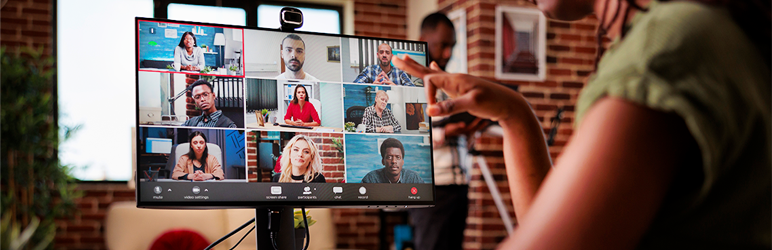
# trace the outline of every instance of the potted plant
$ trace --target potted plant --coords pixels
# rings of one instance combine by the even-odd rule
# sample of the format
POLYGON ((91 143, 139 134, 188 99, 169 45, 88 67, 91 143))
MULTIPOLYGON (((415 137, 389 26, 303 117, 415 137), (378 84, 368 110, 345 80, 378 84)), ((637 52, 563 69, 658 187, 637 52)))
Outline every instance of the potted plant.
POLYGON ((235 65, 233 65, 228 68, 228 74, 231 75, 237 75, 238 73, 238 67, 235 65))
MULTIPOLYGON (((294 210, 294 217, 295 239, 295 249, 299 250, 302 249, 305 242, 305 234, 306 230, 305 225, 302 214, 301 210, 294 210)), ((306 219, 309 227, 316 223, 312 218, 309 211, 306 215, 306 219)))
MULTIPOLYGON (((36 50, 21 48, 24 54, 7 52, 5 48, 0 48, 1 65, 0 97, 0 120, 5 121, 0 128, 0 156, 1 161, 0 186, 2 192, 0 203, 2 214, 0 233, 0 249, 39 249, 50 248, 56 232, 55 218, 66 218, 78 211, 74 200, 82 195, 76 189, 75 179, 68 174, 71 168, 60 164, 56 155, 60 136, 55 117, 56 100, 53 96, 53 58, 42 56, 42 48, 36 50)), ((63 141, 67 139, 77 130, 78 126, 62 128, 63 141)))
POLYGON ((344 124, 345 128, 344 126, 345 131, 350 132, 355 132, 355 123, 351 122, 347 122, 344 124))

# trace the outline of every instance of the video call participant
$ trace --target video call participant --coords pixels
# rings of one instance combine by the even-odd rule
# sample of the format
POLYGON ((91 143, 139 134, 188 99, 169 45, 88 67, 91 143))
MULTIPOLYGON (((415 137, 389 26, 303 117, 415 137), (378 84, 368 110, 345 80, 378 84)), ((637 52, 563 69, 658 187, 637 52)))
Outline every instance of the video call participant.
POLYGON ((363 116, 362 123, 366 125, 365 133, 390 133, 401 132, 401 127, 390 110, 386 108, 389 97, 385 91, 379 89, 376 93, 375 103, 371 106, 365 108, 363 116))
POLYGON ((304 183, 315 182, 322 183, 326 182, 325 178, 322 174, 322 161, 318 149, 313 141, 305 135, 295 135, 284 148, 280 161, 281 167, 281 173, 273 175, 273 182, 287 182, 304 183))
POLYGON ((203 49, 197 46, 196 38, 194 34, 188 31, 183 34, 179 44, 174 51, 174 61, 173 66, 176 71, 184 70, 195 71, 200 71, 206 65, 203 49))
POLYGON ((362 178, 362 183, 424 183, 424 182, 417 172, 403 168, 404 162, 404 148, 402 143, 398 139, 392 138, 388 138, 381 143, 380 151, 382 159, 383 168, 371 171, 362 178))
POLYGON ((303 70, 305 58, 305 44, 301 37, 295 34, 289 34, 282 40, 281 53, 281 57, 285 64, 285 72, 276 77, 276 79, 294 79, 299 80, 320 81, 303 70))
POLYGON ((320 119, 316 110, 312 103, 309 102, 309 98, 306 89, 303 85, 297 85, 295 88, 292 101, 290 103, 284 118, 286 124, 300 126, 318 126, 321 124, 320 119))
POLYGON ((407 73, 391 65, 392 49, 388 44, 383 43, 378 46, 378 50, 376 54, 376 59, 378 60, 378 64, 367 66, 354 81, 354 83, 368 83, 390 85, 394 85, 415 86, 410 77, 407 73))
POLYGON ((180 156, 174 169, 173 168, 172 179, 179 180, 192 180, 196 181, 215 180, 225 180, 224 173, 218 160, 215 156, 208 154, 207 141, 206 136, 201 132, 197 131, 189 134, 189 142, 190 150, 187 154, 180 156))
POLYGON ((237 128, 236 124, 230 119, 222 114, 222 111, 218 110, 217 109, 214 104, 216 97, 212 90, 214 89, 211 84, 205 80, 197 80, 190 86, 192 98, 194 99, 196 105, 204 114, 192 118, 184 122, 182 126, 207 127, 218 127, 237 128))

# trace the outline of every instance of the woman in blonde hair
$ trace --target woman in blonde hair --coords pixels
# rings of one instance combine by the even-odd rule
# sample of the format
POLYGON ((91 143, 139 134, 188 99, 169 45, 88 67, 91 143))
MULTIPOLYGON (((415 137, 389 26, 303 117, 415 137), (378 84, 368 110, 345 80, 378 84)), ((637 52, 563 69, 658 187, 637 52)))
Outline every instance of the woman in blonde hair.
POLYGON ((317 148, 315 144, 311 139, 304 135, 296 135, 290 140, 284 148, 280 162, 281 168, 281 173, 274 175, 273 182, 295 182, 300 183, 319 182, 323 183, 326 182, 325 178, 322 174, 322 162, 317 148))

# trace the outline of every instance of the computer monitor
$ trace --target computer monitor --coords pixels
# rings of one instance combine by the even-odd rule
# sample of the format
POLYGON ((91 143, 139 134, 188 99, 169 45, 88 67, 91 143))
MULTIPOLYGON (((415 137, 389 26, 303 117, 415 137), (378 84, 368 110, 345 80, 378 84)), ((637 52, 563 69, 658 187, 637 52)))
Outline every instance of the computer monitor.
POLYGON ((270 29, 145 18, 136 18, 137 156, 137 203, 139 207, 170 208, 277 207, 420 207, 434 205, 431 124, 425 113, 427 100, 423 81, 393 66, 389 61, 392 56, 406 55, 427 66, 427 44, 423 42, 367 37, 299 32, 282 32, 270 29))

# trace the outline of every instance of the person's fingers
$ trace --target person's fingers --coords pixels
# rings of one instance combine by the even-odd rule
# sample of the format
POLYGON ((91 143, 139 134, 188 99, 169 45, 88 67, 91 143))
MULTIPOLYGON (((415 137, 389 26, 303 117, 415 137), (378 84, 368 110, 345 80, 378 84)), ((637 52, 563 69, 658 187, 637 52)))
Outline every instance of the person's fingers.
POLYGON ((424 76, 429 74, 436 73, 435 71, 424 66, 415 61, 407 55, 404 55, 404 59, 396 56, 392 56, 392 62, 396 67, 405 71, 409 74, 419 78, 423 78, 424 76))
POLYGON ((476 90, 472 90, 462 95, 458 96, 458 97, 433 104, 430 104, 427 109, 427 113, 431 116, 441 116, 450 115, 462 112, 467 111, 468 107, 476 106, 475 100, 476 90))
POLYGON ((444 72, 439 66, 436 62, 437 61, 432 61, 430 64, 430 69, 438 71, 442 71, 444 72))

